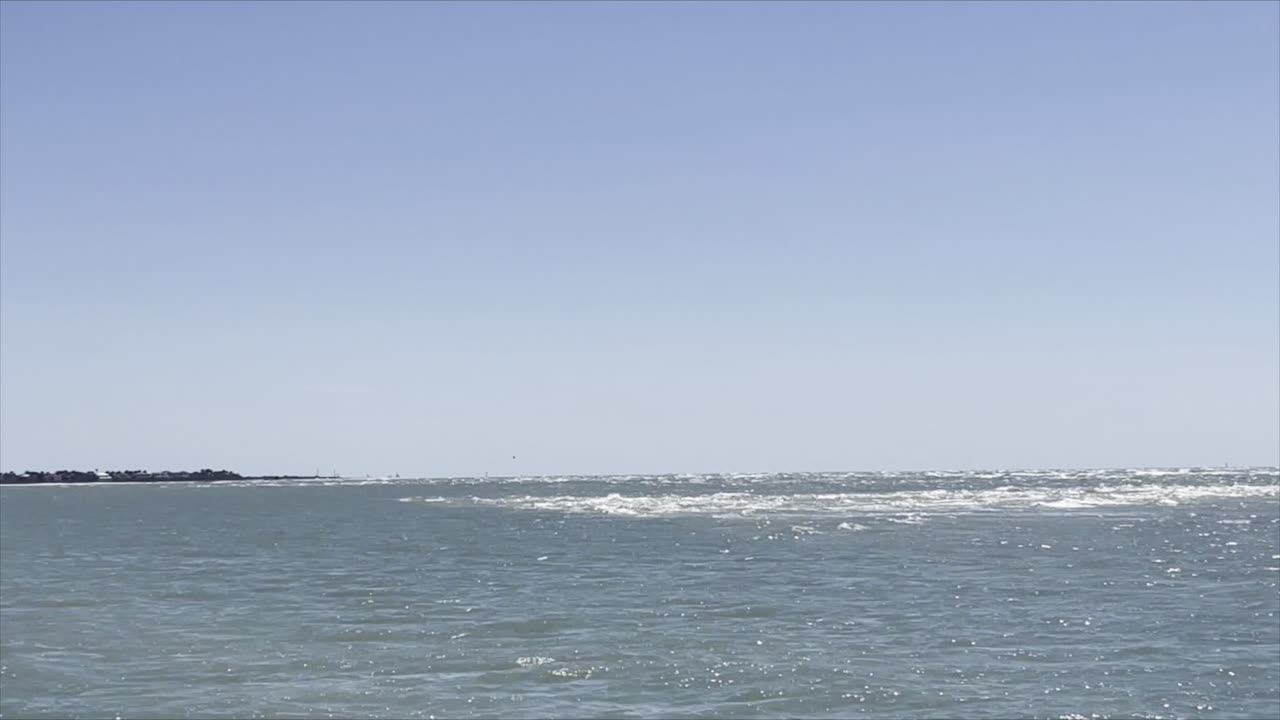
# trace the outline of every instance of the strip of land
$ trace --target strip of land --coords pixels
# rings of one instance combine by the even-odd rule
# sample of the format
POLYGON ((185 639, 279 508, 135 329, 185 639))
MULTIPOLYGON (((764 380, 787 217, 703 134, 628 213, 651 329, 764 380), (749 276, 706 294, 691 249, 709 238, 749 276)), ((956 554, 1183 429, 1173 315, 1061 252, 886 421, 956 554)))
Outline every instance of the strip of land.
POLYGON ((84 483, 145 482, 214 482, 238 480, 270 480, 337 479, 338 476, 296 475, 246 476, 227 470, 202 469, 197 471, 163 471, 155 472, 139 470, 104 471, 76 471, 72 470, 12 472, 0 473, 0 485, 18 485, 84 483))

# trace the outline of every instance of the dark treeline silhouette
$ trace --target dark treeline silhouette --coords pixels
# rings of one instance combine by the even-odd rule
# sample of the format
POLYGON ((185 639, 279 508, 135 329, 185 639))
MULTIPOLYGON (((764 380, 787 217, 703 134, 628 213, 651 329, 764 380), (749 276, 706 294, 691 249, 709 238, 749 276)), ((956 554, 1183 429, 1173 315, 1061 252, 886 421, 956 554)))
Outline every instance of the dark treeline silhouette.
POLYGON ((170 471, 152 472, 140 470, 89 471, 60 470, 55 472, 31 471, 20 473, 7 472, 0 475, 0 484, 94 483, 105 482, 177 482, 181 481, 208 482, 245 479, 240 474, 226 470, 202 469, 198 471, 170 471))

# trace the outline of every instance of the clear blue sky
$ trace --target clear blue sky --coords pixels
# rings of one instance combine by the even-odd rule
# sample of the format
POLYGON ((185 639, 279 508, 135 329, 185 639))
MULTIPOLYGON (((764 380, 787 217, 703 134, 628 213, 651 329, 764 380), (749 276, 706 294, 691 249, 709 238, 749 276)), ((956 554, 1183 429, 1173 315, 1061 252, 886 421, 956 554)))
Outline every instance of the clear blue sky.
POLYGON ((253 472, 452 474, 1240 464, 1280 463, 1280 4, 1274 3, 477 3, 0 3, 0 467, 217 467, 253 472))

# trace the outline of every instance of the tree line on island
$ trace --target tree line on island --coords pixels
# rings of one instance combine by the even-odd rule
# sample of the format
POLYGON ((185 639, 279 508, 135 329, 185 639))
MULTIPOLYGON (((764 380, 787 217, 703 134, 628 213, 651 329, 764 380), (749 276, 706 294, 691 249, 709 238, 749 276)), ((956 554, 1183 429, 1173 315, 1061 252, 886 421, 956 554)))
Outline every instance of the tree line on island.
POLYGON ((21 473, 9 472, 0 473, 0 484, 108 483, 117 482, 212 482, 238 480, 315 479, 320 475, 305 475, 244 476, 228 470, 215 470, 206 468, 196 471, 160 471, 156 472, 140 470, 86 471, 67 470, 49 471, 29 471, 21 473))

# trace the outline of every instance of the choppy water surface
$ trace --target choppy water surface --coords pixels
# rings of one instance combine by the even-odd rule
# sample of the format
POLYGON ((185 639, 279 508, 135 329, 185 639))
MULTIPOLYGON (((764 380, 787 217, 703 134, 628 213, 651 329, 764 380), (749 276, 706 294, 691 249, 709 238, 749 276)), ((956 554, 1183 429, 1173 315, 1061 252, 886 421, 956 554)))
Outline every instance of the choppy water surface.
POLYGON ((395 717, 1276 717, 1280 714, 1280 476, 1274 468, 1251 470, 589 477, 254 484, 7 487, 0 491, 0 713, 4 718, 236 716, 395 717))

